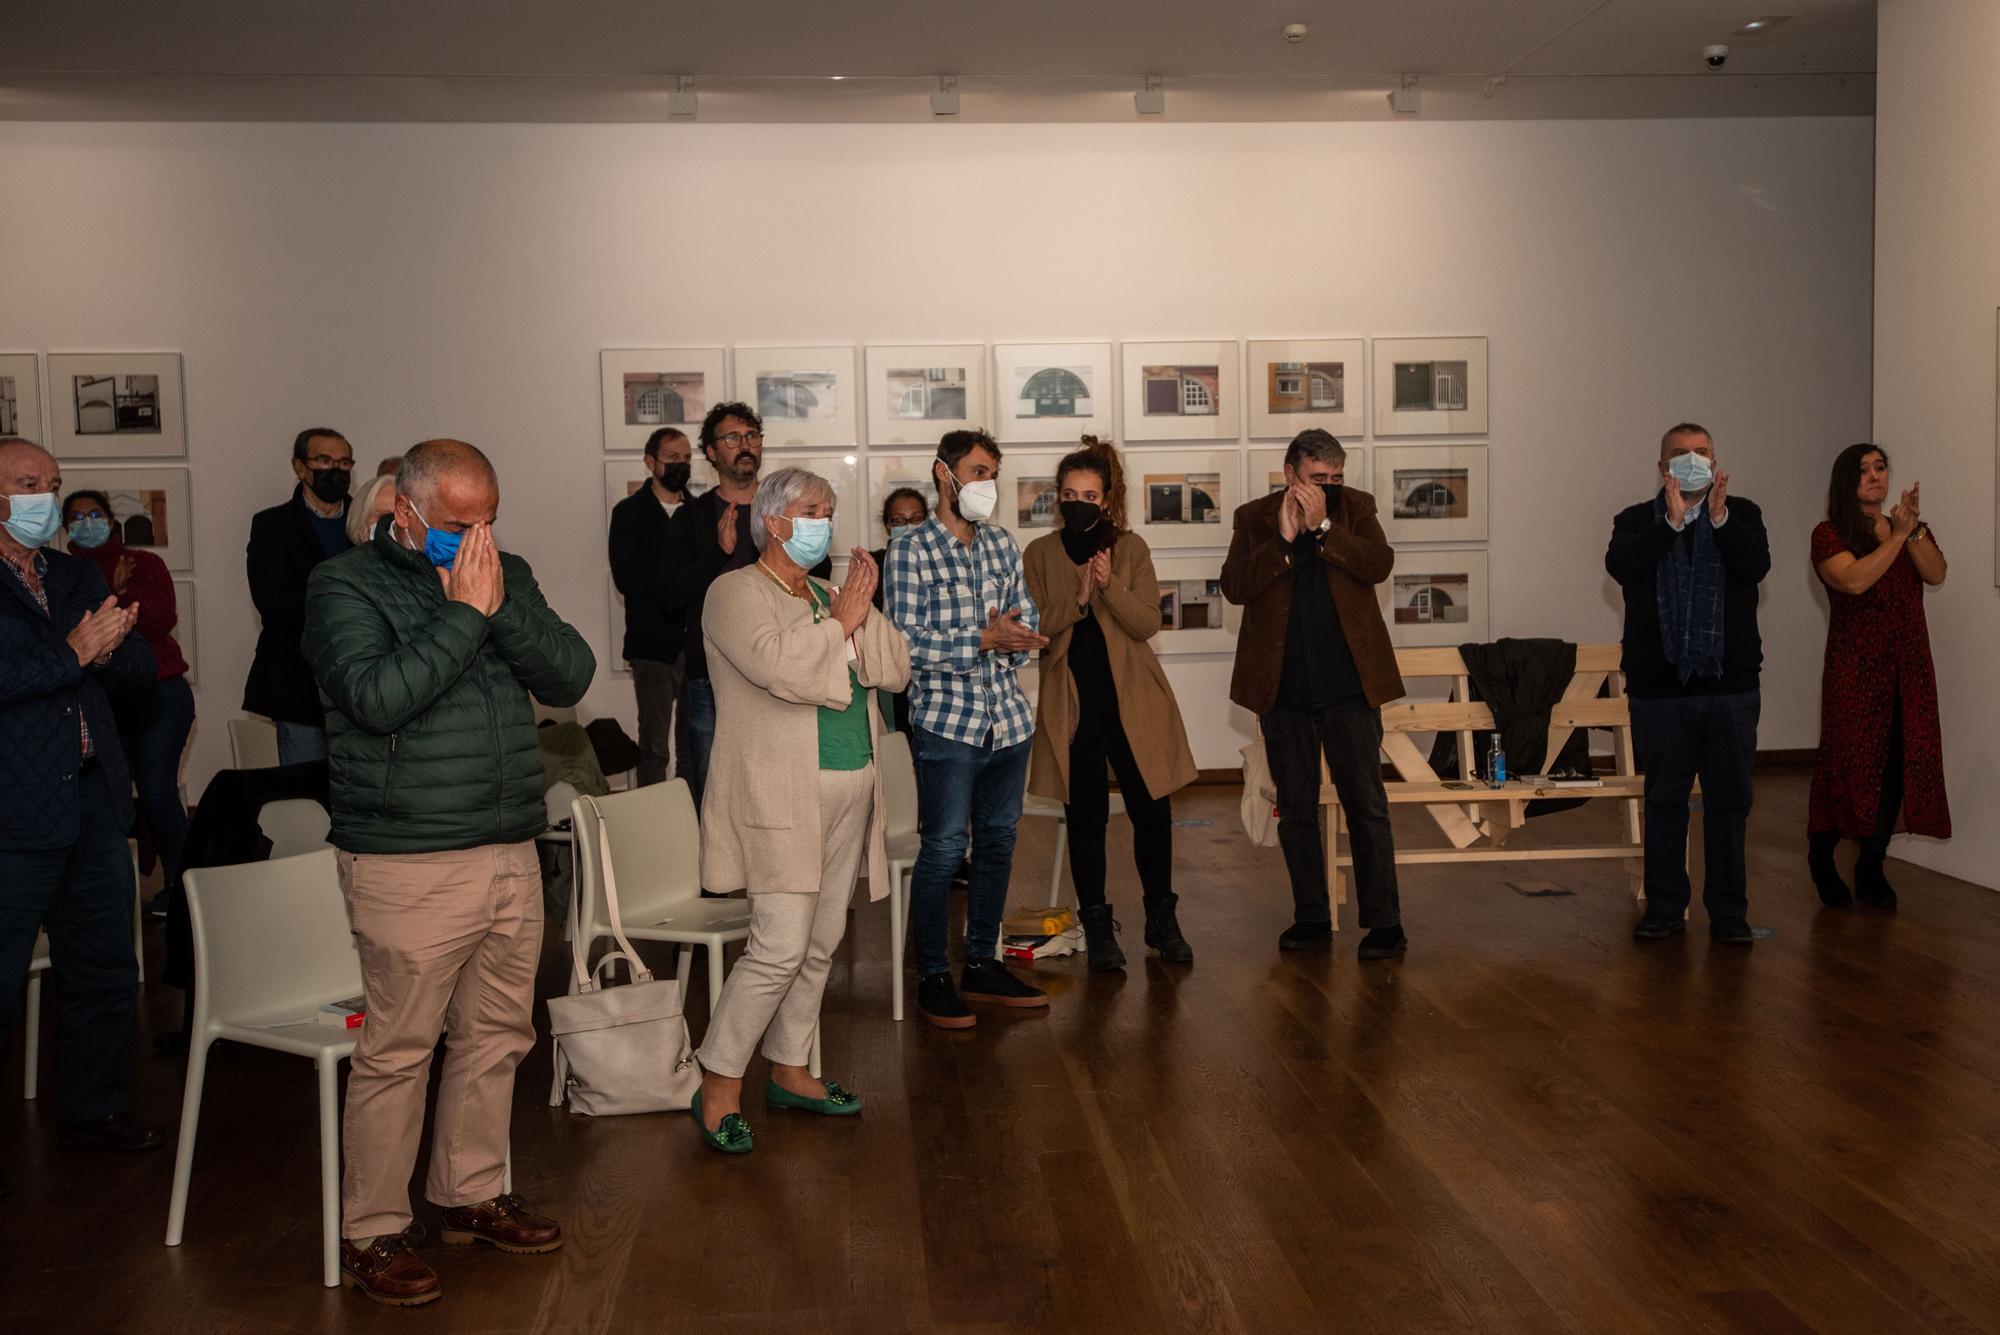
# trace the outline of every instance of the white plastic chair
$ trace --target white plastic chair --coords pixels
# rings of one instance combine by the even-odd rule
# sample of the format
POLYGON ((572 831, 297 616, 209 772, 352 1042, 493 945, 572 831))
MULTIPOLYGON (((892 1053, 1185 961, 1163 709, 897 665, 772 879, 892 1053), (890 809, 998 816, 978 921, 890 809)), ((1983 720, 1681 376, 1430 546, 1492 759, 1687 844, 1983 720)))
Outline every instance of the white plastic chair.
POLYGON ((279 762, 276 724, 262 718, 240 717, 228 720, 226 726, 232 752, 232 767, 239 770, 277 767, 279 762))
MULTIPOLYGON (((1053 908, 1061 901, 1062 879, 1067 859, 1067 819, 1064 805, 1051 799, 1027 794, 1023 799, 1022 817, 1051 818, 1056 821, 1056 845, 1050 880, 1049 907, 1053 908)), ((1109 814, 1113 816, 1124 814, 1127 809, 1122 795, 1114 792, 1109 795, 1109 814)))
MULTIPOLYGON (((700 834, 687 782, 676 779, 594 799, 606 829, 617 880, 623 928, 628 938, 678 944, 676 977, 685 998, 695 946, 707 948, 710 1016, 720 999, 725 970, 724 946, 750 936, 750 905, 742 899, 711 899, 700 896, 700 834)), ((578 797, 571 806, 575 871, 569 930, 588 960, 597 941, 612 936, 601 890, 598 821, 588 800, 578 797)), ((557 1045, 549 1106, 561 1104, 568 1070, 557 1045)))
MULTIPOLYGON (((38 1078, 42 977, 53 965, 47 933, 38 933, 27 972, 23 1011, 24 1057, 23 1101, 34 1101, 38 1096, 38 1078)), ((145 898, 139 875, 136 844, 127 840, 133 864, 135 890, 133 912, 134 951, 138 966, 137 982, 144 983, 143 902, 145 898)))
POLYGON ((878 738, 877 757, 883 792, 883 823, 889 863, 889 895, 891 923, 892 1017, 896 1022, 904 1019, 904 960, 910 887, 921 844, 918 828, 918 793, 909 736, 901 732, 886 732, 878 738))
POLYGON ((353 1052, 359 1033, 320 1011, 324 1004, 363 994, 360 965, 331 850, 264 862, 190 870, 183 876, 192 925, 195 971, 195 1009, 166 1237, 168 1247, 181 1244, 208 1050, 220 1038, 311 1058, 318 1065, 323 1283, 330 1288, 339 1284, 340 1199, 338 1065, 353 1052))
POLYGON ((258 815, 259 828, 272 845, 270 858, 274 860, 296 856, 329 848, 330 817, 325 807, 315 800, 301 798, 275 800, 264 804, 258 815))

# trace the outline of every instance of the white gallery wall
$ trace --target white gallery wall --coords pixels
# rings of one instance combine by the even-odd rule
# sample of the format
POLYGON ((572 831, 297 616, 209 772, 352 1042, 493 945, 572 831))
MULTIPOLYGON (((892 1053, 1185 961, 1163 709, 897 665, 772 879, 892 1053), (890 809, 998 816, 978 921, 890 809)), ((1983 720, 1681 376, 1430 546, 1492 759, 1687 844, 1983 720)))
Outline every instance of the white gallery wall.
POLYGON ((1946 778, 1956 836, 1949 842, 1900 837, 1896 854, 1987 886, 2000 885, 2000 829, 1990 817, 2000 799, 2000 717, 1992 707, 2000 643, 2000 595, 1995 588, 1996 317, 2000 317, 2000 249, 1994 235, 2000 213, 2000 86, 1992 72, 2000 44, 2000 7, 1987 0, 1883 0, 1879 14, 1880 71, 1877 152, 1875 436, 1890 452, 1896 486, 1922 480, 1922 508, 1951 564, 1947 582, 1925 599, 1939 682, 1946 778))
MULTIPOLYGON (((1765 748, 1814 746, 1824 613, 1805 560, 1831 454, 1870 426, 1871 122, 1806 119, 1493 123, 826 126, 0 125, 0 352, 170 350, 184 353, 196 536, 201 716, 187 777, 193 792, 228 759, 222 721, 236 713, 256 631, 242 564, 249 514, 289 493, 289 439, 304 424, 345 430, 365 466, 429 434, 456 434, 485 446, 502 471, 502 542, 531 559, 552 602, 582 628, 601 658, 587 712, 633 718, 628 678, 610 674, 597 351, 662 344, 872 343, 1484 335, 1491 341, 1491 634, 1616 639, 1620 605, 1601 563, 1613 511, 1650 493, 1658 433, 1682 417, 1710 424, 1734 489, 1766 507, 1777 562, 1765 594, 1765 748)), ((1209 655, 1169 660, 1202 767, 1233 766, 1251 721, 1226 703, 1229 660, 1209 655)), ((1961 545, 1963 598, 1978 594, 1980 554, 1961 545)), ((1950 480, 1936 469, 1931 500, 1944 527, 1950 480)), ((1948 717, 1967 723, 1963 685, 1948 717)))

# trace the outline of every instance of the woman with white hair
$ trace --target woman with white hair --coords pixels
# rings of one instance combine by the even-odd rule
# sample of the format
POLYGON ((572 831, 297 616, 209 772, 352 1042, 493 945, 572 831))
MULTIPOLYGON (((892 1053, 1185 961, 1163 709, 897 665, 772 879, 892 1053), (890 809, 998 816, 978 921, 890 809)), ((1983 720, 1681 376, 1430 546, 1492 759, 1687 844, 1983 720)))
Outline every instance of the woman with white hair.
POLYGON ((353 546, 360 547, 369 542, 380 520, 392 512, 395 494, 396 474, 379 474, 366 482, 349 503, 345 524, 348 537, 353 546))
POLYGON ((749 516, 756 563, 718 577, 707 594, 701 621, 716 700, 717 728, 702 808, 702 862, 704 882, 714 891, 748 888, 752 930, 744 955, 729 976, 698 1055, 704 1079, 692 1106, 706 1143, 727 1153, 750 1151, 753 1132, 741 1112, 743 1077, 760 1036, 771 1067, 765 1106, 844 1116, 861 1111, 858 1095, 812 1076, 806 1067, 832 957, 845 933, 847 908, 864 850, 872 898, 885 896, 888 886, 879 774, 874 761, 879 715, 867 705, 870 689, 903 690, 909 675, 909 644, 872 602, 880 570, 864 548, 852 549, 846 584, 834 589, 806 574, 829 553, 835 497, 831 483, 805 469, 786 468, 762 480, 749 516))

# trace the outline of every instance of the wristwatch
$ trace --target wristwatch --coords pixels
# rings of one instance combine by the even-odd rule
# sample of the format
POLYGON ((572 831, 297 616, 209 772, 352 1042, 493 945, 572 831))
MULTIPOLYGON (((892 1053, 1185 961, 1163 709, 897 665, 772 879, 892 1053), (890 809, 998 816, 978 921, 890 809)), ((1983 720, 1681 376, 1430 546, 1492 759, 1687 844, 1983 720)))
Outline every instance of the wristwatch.
POLYGON ((1325 517, 1313 531, 1315 536, 1322 539, 1330 532, 1332 525, 1330 517, 1325 517))
POLYGON ((1928 524, 1920 523, 1912 532, 1908 540, 1912 543, 1920 542, 1928 538, 1928 524))

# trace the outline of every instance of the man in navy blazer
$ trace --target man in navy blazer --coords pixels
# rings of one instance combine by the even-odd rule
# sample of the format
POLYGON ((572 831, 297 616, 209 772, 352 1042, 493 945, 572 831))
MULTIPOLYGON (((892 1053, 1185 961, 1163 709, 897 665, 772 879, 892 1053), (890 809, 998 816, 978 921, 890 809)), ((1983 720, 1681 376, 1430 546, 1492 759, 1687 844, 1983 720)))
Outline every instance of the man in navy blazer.
POLYGON ((0 787, 8 796, 0 805, 0 1039, 16 1024, 26 972, 39 931, 48 929, 59 1006, 58 1109, 60 1143, 71 1147, 148 1150, 165 1142, 164 1132, 138 1123, 128 1111, 137 970, 131 923, 136 889, 126 838, 132 822, 131 780, 106 690, 140 693, 154 680, 154 659, 143 638, 132 634, 139 608, 119 609, 97 569, 87 560, 43 549, 59 525, 60 469, 48 452, 20 438, 0 438, 0 787))

